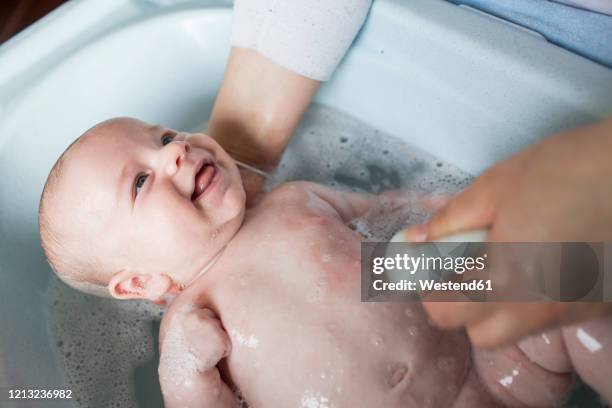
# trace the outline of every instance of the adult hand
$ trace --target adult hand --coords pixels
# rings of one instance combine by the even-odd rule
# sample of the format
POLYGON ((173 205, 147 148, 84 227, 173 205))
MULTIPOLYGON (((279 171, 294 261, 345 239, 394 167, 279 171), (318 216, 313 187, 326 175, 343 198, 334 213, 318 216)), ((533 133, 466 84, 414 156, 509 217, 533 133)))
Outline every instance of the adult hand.
MULTIPOLYGON (((407 230, 404 236, 410 241, 430 241, 452 233, 486 227, 491 228, 487 241, 512 242, 606 241, 612 240, 612 189, 608 186, 612 175, 612 119, 595 125, 558 134, 516 154, 486 171, 467 189, 452 199, 426 223, 407 230)), ((513 303, 431 303, 424 304, 433 321, 445 327, 466 326, 474 345, 493 346, 505 344, 548 327, 592 318, 612 311, 612 303, 521 304, 513 303)))

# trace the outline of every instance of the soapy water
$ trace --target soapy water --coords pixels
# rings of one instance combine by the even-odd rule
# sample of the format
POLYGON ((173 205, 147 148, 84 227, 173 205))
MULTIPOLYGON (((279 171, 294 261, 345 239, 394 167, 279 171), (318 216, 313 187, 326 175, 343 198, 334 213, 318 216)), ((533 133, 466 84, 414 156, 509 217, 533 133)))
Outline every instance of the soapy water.
POLYGON ((373 241, 387 241, 399 230, 406 226, 424 221, 429 214, 423 199, 449 196, 467 186, 473 180, 470 175, 456 167, 438 160, 432 155, 383 132, 348 115, 329 108, 315 105, 305 115, 291 142, 276 173, 268 180, 267 187, 270 188, 284 181, 310 180, 341 190, 380 195, 380 210, 385 217, 366 217, 355 221, 352 226, 367 239, 373 241))
MULTIPOLYGON (((163 404, 157 375, 159 323, 163 314, 163 309, 147 302, 104 299, 79 293, 52 277, 49 289, 50 329, 56 342, 52 347, 60 364, 64 369, 67 389, 72 389, 75 407, 121 407, 162 408, 163 404)), ((379 193, 389 190, 399 190, 410 193, 412 197, 431 194, 450 194, 466 186, 472 180, 468 174, 426 153, 345 114, 326 107, 313 106, 305 115, 277 171, 267 182, 268 188, 286 181, 297 180, 310 180, 348 191, 379 193)), ((371 240, 386 240, 403 226, 423 221, 429 213, 415 198, 412 206, 399 211, 388 211, 389 217, 383 221, 359 220, 353 227, 371 240)), ((393 197, 382 204, 383 210, 396 208, 393 197)), ((240 407, 247 408, 246 403, 237 391, 240 407)))
POLYGON ((150 302, 122 301, 100 298, 78 292, 53 277, 49 289, 50 327, 55 339, 54 349, 56 357, 64 368, 66 387, 73 391, 74 403, 75 407, 158 407, 162 408, 161 393, 157 377, 158 356, 157 355, 159 323, 164 311, 150 302))

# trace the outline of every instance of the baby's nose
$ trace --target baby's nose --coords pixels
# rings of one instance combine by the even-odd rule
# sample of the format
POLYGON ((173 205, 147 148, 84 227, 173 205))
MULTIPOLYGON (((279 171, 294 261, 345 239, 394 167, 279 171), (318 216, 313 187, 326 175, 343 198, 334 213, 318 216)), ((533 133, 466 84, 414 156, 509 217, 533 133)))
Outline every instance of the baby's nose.
POLYGON ((170 175, 175 174, 180 168, 187 154, 190 152, 191 148, 188 142, 184 141, 172 141, 163 148, 163 152, 165 157, 165 164, 166 172, 170 175))

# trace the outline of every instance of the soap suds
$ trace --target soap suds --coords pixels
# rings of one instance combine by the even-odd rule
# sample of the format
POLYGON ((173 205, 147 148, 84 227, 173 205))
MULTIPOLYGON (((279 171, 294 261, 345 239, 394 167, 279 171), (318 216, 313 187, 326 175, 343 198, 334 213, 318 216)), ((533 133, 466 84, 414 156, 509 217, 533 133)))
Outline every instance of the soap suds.
POLYGON ((165 370, 162 374, 166 381, 170 381, 177 385, 182 383, 186 385, 196 372, 203 369, 204 365, 193 352, 190 345, 186 340, 184 330, 178 319, 174 319, 169 325, 164 337, 164 351, 159 360, 164 364, 165 370))
POLYGON ((152 381, 157 370, 157 344, 154 338, 163 312, 161 308, 149 302, 129 301, 117 301, 79 293, 52 276, 48 290, 50 319, 49 328, 55 338, 54 351, 59 364, 63 367, 67 388, 73 391, 73 402, 75 407, 114 407, 118 408, 138 406, 140 396, 148 394, 161 396, 158 383, 152 381), (146 374, 147 369, 155 373, 146 374))
POLYGON ((379 210, 385 217, 368 215, 353 222, 352 228, 370 241, 387 241, 399 230, 409 225, 422 222, 429 216, 429 210, 425 206, 426 198, 434 199, 448 196, 467 186, 472 179, 470 175, 448 163, 443 163, 434 156, 341 112, 315 105, 307 112, 277 170, 268 181, 267 189, 286 181, 299 180, 311 180, 342 190, 378 194, 385 191, 402 191, 405 195, 381 197, 379 210))
POLYGON ((259 344, 259 339, 252 335, 245 335, 241 333, 234 329, 230 329, 229 334, 232 341, 242 346, 249 348, 256 349, 259 344))
POLYGON ((300 408, 334 408, 334 406, 330 404, 330 402, 328 398, 317 392, 309 390, 306 390, 302 396, 300 408))

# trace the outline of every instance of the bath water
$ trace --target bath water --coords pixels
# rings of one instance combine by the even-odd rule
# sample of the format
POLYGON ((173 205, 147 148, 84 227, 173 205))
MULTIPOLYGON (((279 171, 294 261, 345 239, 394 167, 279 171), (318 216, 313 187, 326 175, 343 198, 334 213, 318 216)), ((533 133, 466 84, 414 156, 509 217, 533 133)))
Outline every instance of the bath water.
MULTIPOLYGON (((374 224, 367 219, 357 220, 354 226, 368 239, 376 241, 388 241, 394 233, 405 226, 424 221, 429 214, 422 199, 449 195, 467 186, 473 177, 456 167, 438 160, 435 156, 402 141, 346 114, 329 108, 315 105, 305 115, 277 171, 268 182, 268 189, 284 181, 310 180, 342 190, 377 194, 387 191, 403 192, 403 200, 411 203, 410 207, 394 211, 391 207, 384 222, 378 219, 374 224)), ((383 206, 393 207, 398 198, 385 197, 383 206)))
MULTIPOLYGON (((55 349, 58 358, 65 370, 66 386, 73 391, 76 407, 131 407, 154 408, 163 406, 157 376, 157 335, 163 310, 151 304, 137 301, 120 301, 98 298, 78 293, 54 278, 49 289, 50 327, 56 340, 55 349)), ((321 106, 313 106, 304 117, 278 170, 268 182, 268 188, 288 180, 311 180, 344 190, 378 193, 388 190, 401 190, 415 195, 449 194, 467 185, 471 179, 469 175, 447 163, 442 163, 431 155, 343 113, 321 106)), ((370 239, 385 240, 401 225, 422 221, 428 214, 416 199, 413 207, 401 212, 401 217, 376 225, 363 220, 354 226, 370 239)))

